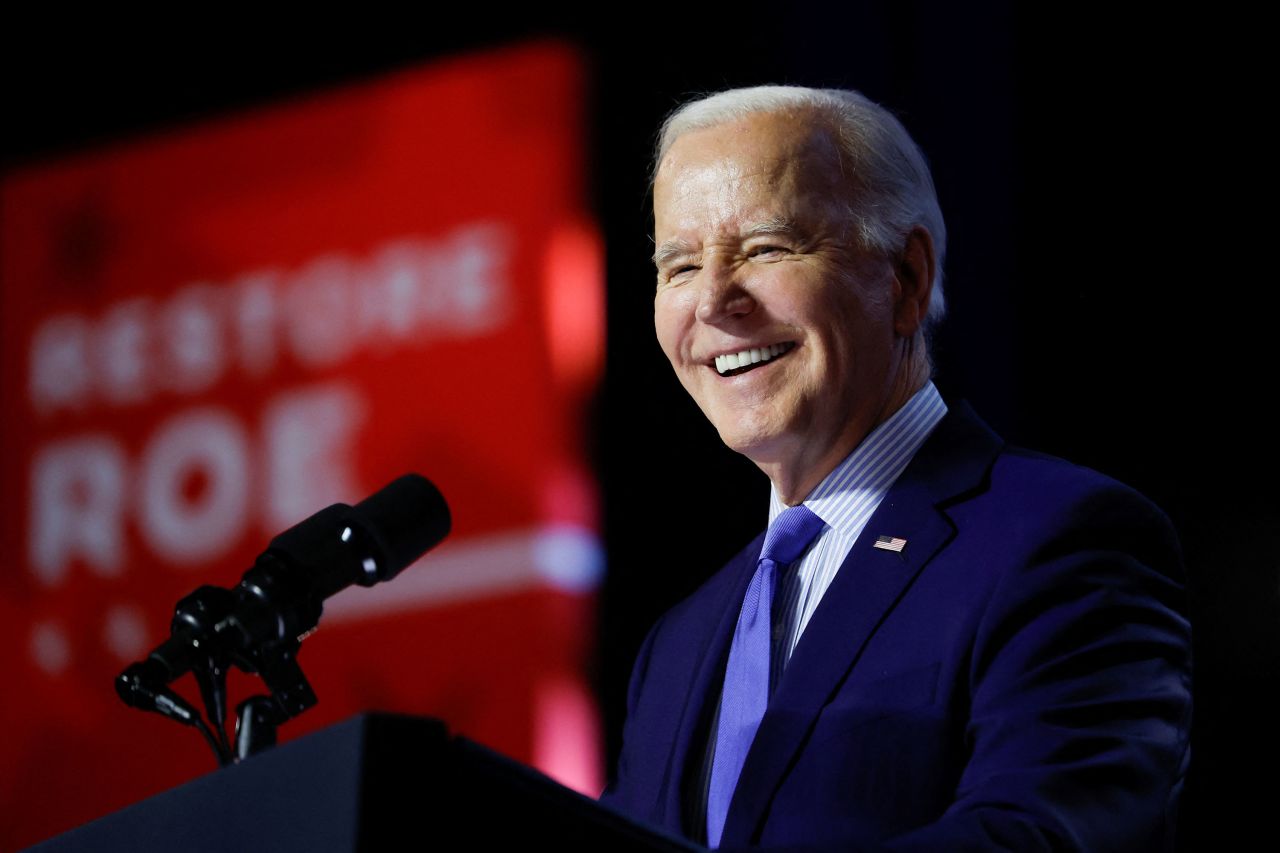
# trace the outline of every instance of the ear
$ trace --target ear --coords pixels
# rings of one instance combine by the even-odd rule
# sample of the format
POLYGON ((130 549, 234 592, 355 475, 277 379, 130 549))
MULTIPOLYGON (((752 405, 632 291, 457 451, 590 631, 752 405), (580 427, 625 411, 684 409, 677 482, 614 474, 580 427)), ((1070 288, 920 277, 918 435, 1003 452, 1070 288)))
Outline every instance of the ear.
POLYGON ((896 260, 894 294, 895 298, 894 315, 894 326, 896 334, 902 338, 910 338, 920 331, 929 308, 936 265, 936 258, 933 240, 927 229, 917 225, 908 233, 903 250, 896 260))

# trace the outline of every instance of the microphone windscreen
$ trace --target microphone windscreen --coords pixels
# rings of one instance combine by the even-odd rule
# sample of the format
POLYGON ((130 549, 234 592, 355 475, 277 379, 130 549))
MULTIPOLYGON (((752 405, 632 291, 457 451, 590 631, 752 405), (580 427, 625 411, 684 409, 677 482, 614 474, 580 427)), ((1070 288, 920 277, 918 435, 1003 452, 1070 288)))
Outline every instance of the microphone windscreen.
POLYGON ((385 558, 385 563, 378 572, 379 581, 389 580, 444 539, 451 529, 451 515, 445 499, 434 485, 422 475, 411 473, 400 477, 352 508, 352 512, 376 541, 385 558))

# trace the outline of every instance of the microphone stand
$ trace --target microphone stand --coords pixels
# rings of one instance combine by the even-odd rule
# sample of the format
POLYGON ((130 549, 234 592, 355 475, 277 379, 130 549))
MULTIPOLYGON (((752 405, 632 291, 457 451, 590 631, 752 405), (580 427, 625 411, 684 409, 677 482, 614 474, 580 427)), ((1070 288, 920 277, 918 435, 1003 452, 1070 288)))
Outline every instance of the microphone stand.
MULTIPOLYGON (((130 666, 117 680, 117 689, 128 704, 156 711, 180 723, 197 727, 210 745, 220 766, 238 762, 276 743, 276 727, 317 704, 319 700, 296 659, 302 639, 315 629, 322 607, 314 596, 301 596, 292 607, 248 608, 234 623, 231 616, 240 601, 231 590, 204 585, 178 602, 171 625, 171 640, 142 662, 130 666), (234 748, 226 732, 227 673, 231 663, 249 674, 259 674, 269 693, 250 697, 237 705, 236 734, 234 748), (201 692, 207 721, 177 694, 165 687, 172 672, 190 669, 201 692), (226 627, 230 621, 234 629, 246 623, 271 624, 277 636, 236 649, 237 632, 226 627)), ((250 572, 253 590, 260 594, 281 585, 278 563, 264 559, 250 572)))
POLYGON ((235 595, 229 590, 212 586, 203 586, 177 603, 171 629, 171 636, 186 635, 189 649, 191 668, 201 694, 210 728, 216 735, 218 747, 215 751, 221 767, 232 761, 232 749, 226 733, 226 686, 228 666, 227 656, 213 640, 215 624, 231 613, 235 603, 235 595))
POLYGON ((251 696, 237 705, 235 759, 240 761, 275 744, 278 726, 316 704, 318 699, 296 660, 299 641, 290 644, 261 648, 254 653, 252 664, 271 693, 264 695, 251 696))

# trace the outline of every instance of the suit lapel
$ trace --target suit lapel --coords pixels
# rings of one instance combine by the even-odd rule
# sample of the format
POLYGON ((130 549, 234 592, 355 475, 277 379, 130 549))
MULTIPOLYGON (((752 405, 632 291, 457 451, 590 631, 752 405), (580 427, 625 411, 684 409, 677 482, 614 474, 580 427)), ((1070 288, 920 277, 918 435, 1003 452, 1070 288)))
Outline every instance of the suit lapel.
POLYGON ((870 637, 928 562, 943 548, 956 532, 940 506, 980 486, 1002 442, 962 403, 949 412, 877 508, 825 594, 802 636, 773 697, 750 750, 727 817, 723 846, 747 846, 759 831, 772 798, 820 713, 853 667, 870 637), (907 544, 901 554, 872 547, 881 534, 907 539, 907 544))

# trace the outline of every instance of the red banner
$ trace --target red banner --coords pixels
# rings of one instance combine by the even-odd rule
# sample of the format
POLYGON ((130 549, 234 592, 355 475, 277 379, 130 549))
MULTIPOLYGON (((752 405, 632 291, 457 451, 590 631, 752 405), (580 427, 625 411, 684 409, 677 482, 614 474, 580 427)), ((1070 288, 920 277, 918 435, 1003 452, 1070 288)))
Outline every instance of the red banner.
MULTIPOLYGON (((113 676, 165 638, 174 601, 201 584, 233 585, 272 536, 332 502, 354 503, 407 470, 435 481, 452 506, 454 526, 448 541, 387 585, 335 595, 299 656, 321 703, 280 732, 286 739, 369 708, 441 716, 452 727, 594 793, 600 775, 593 712, 580 672, 592 634, 592 591, 601 568, 594 483, 581 454, 581 407, 600 370, 603 340, 602 249, 584 204, 582 69, 572 50, 544 44, 465 59, 7 176, 0 191, 0 335, 4 509, 0 519, 10 559, 0 575, 0 647, 4 662, 4 762, 0 777, 0 849, 27 844, 207 771, 214 759, 195 731, 124 706, 113 693, 113 676)), ((261 688, 238 672, 230 682, 233 702, 261 688)), ((188 678, 176 688, 195 698, 188 678)))

